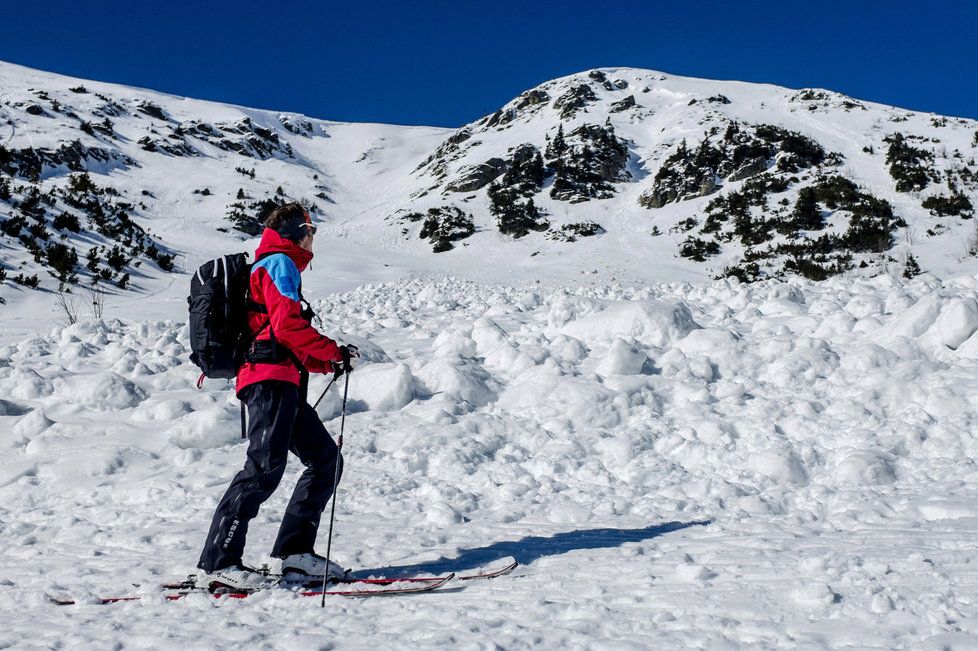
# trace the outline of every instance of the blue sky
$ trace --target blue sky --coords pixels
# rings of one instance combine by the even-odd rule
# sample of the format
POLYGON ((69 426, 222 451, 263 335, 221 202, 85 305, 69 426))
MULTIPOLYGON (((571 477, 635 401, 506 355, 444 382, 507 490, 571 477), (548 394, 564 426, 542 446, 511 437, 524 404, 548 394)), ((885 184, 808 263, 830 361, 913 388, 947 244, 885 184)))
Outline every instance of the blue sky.
POLYGON ((847 1, 690 3, 627 0, 600 2, 369 1, 181 2, 58 1, 34 0, 0 7, 0 59, 44 70, 256 107, 294 111, 325 119, 447 126, 458 126, 491 112, 524 90, 552 78, 595 67, 626 66, 654 69, 680 75, 765 82, 794 87, 822 86, 861 98, 926 111, 978 119, 978 2, 847 1))

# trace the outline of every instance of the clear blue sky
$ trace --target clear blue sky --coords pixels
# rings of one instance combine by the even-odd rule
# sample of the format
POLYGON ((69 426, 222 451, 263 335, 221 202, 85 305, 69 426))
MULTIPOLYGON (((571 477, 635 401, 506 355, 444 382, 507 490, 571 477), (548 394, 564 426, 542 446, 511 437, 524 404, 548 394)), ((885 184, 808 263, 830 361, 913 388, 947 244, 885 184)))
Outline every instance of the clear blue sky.
POLYGON ((928 111, 978 119, 978 2, 948 1, 810 0, 806 2, 673 2, 613 0, 581 2, 457 0, 453 2, 341 0, 254 2, 153 2, 20 0, 0 6, 0 59, 50 71, 256 107, 292 111, 334 120, 458 126, 494 110, 519 93, 548 79, 595 67, 632 66, 698 77, 766 82, 793 87, 821 86, 860 98, 928 111))

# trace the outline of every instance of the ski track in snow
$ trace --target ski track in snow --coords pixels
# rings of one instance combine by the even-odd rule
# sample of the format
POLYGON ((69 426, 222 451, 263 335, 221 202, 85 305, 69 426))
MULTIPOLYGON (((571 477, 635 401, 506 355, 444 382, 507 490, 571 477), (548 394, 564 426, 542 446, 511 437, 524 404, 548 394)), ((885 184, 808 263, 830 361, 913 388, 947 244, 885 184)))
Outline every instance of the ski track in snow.
MULTIPOLYGON (((352 376, 346 441, 347 473, 340 488, 334 549, 343 564, 371 573, 464 571, 509 554, 523 563, 515 575, 440 593, 377 600, 330 599, 322 611, 317 601, 274 590, 237 602, 197 595, 166 604, 153 586, 192 573, 215 503, 244 459, 236 401, 227 385, 211 380, 198 392, 184 323, 107 319, 39 333, 0 348, 0 542, 3 546, 0 647, 301 647, 630 648, 966 648, 978 645, 974 557, 978 367, 978 276, 906 281, 883 275, 874 279, 707 284, 663 283, 640 289, 510 286, 439 277, 369 285, 316 302, 326 333, 361 346, 366 363, 352 376), (92 597, 145 594, 140 602, 99 607, 92 597), (80 598, 81 606, 55 607, 47 596, 80 598)), ((301 464, 292 458, 285 480, 251 526, 246 562, 263 563, 301 464)), ((331 432, 338 430, 339 397, 334 389, 319 408, 331 432)), ((310 391, 313 400, 327 381, 318 376, 310 391)))

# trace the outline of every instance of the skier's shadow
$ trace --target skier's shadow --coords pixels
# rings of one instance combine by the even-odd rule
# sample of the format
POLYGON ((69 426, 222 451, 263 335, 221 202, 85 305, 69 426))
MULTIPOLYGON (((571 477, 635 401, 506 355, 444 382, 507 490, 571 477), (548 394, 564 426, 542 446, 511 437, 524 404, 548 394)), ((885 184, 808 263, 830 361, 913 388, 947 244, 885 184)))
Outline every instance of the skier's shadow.
POLYGON ((441 558, 436 560, 408 565, 392 566, 358 571, 354 575, 365 576, 376 574, 393 577, 427 573, 438 574, 452 572, 461 573, 481 567, 511 555, 522 565, 527 565, 542 557, 558 555, 576 550, 620 547, 624 543, 645 541, 664 534, 695 526, 704 526, 710 524, 710 520, 685 522, 674 521, 637 529, 604 528, 570 531, 547 536, 528 536, 516 541, 499 541, 483 547, 462 550, 455 558, 441 558))

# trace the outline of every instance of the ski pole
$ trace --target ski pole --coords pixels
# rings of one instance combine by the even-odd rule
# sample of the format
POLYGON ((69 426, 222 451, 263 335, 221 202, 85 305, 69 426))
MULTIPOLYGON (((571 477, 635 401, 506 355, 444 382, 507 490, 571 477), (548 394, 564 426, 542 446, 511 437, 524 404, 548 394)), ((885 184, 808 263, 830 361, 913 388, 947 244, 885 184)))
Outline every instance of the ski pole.
POLYGON ((347 371, 344 386, 344 390, 341 413, 341 427, 339 436, 337 442, 337 455, 334 475, 334 479, 330 520, 328 531, 328 537, 326 559, 326 566, 324 570, 322 589, 321 607, 325 608, 326 587, 330 561, 332 536, 337 498, 337 492, 341 460, 341 452, 343 444, 343 438, 349 383, 349 379, 351 371, 347 371))
POLYGON ((335 373, 332 378, 317 400, 313 406, 314 411, 316 409, 328 391, 334 383, 336 379, 335 373))

